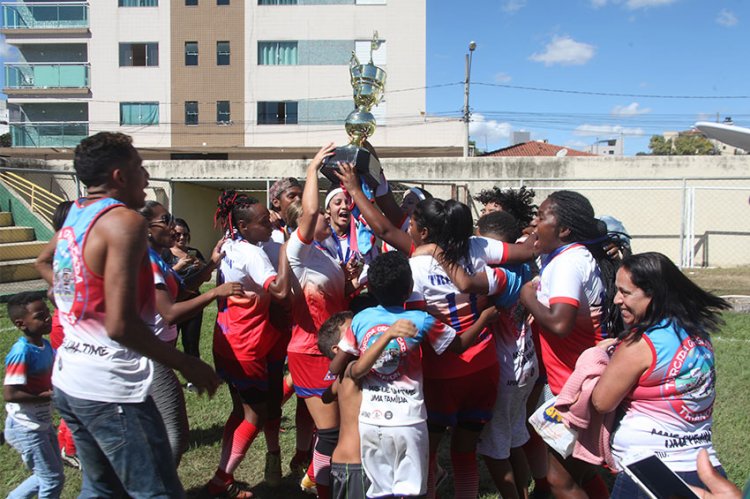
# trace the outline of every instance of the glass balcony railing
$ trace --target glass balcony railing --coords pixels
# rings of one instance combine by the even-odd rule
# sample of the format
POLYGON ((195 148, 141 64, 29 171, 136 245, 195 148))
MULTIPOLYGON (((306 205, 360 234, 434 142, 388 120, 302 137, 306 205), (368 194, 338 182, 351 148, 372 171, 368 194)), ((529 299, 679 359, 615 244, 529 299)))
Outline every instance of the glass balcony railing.
POLYGON ((86 63, 59 63, 55 64, 45 63, 5 63, 5 87, 9 89, 82 89, 89 88, 89 79, 90 65, 86 63))
POLYGON ((25 122, 21 123, 9 123, 13 147, 27 147, 31 148, 35 147, 39 148, 50 147, 75 147, 83 139, 88 136, 89 122, 25 122))
POLYGON ((89 27, 89 6, 87 2, 62 2, 58 3, 48 2, 15 2, 2 4, 3 23, 2 28, 7 29, 77 29, 89 27))

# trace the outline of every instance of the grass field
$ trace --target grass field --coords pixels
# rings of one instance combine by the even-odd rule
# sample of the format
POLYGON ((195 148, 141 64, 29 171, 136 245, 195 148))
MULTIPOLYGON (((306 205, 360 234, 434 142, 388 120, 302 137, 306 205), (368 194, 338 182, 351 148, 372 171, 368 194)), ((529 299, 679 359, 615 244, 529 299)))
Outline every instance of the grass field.
MULTIPOLYGON (((750 357, 750 314, 725 313, 726 324, 714 339, 717 361, 718 378, 714 420, 714 443, 730 479, 740 486, 750 475, 750 412, 750 399, 746 398, 750 384, 750 369, 745 365, 750 357)), ((186 392, 191 431, 190 449, 183 458, 179 471, 183 483, 190 497, 204 496, 203 485, 211 476, 217 464, 223 426, 231 406, 226 388, 221 388, 213 400, 186 392)), ((257 439, 236 474, 236 478, 253 486, 257 498, 309 498, 288 475, 288 462, 294 451, 294 403, 287 403, 282 424, 282 456, 285 479, 280 487, 271 489, 262 484, 265 448, 265 443, 262 436, 257 439)), ((28 475, 17 453, 6 444, 0 448, 0 497, 4 497, 28 475)), ((7 318, 6 308, 3 304, 0 309, 0 353, 3 358, 18 335, 7 318)), ((211 359, 211 330, 215 315, 215 305, 205 310, 202 346, 203 359, 211 359)), ((66 484, 62 497, 76 497, 80 489, 81 473, 66 467, 66 484)), ((481 468, 481 497, 497 497, 496 492, 485 470, 481 468)), ((440 491, 442 497, 452 497, 452 484, 440 491)), ((449 469, 449 461, 445 452, 441 456, 442 465, 449 469)), ((4 407, 0 412, 4 422, 5 414, 4 407)))

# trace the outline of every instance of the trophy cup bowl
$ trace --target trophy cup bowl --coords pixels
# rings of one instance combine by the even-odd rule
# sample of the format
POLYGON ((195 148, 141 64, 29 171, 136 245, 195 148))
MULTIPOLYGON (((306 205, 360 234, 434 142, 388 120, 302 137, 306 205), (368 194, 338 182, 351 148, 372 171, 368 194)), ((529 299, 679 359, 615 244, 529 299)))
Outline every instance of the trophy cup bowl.
POLYGON ((362 65, 353 53, 350 68, 350 72, 355 108, 346 118, 345 129, 351 141, 345 146, 336 148, 333 156, 326 158, 320 172, 333 183, 337 183, 338 179, 335 174, 338 170, 338 164, 343 162, 354 164, 358 173, 371 189, 375 189, 380 183, 382 169, 379 160, 366 149, 362 147, 365 141, 375 132, 376 126, 375 118, 371 111, 382 99, 385 86, 386 72, 371 62, 362 65))

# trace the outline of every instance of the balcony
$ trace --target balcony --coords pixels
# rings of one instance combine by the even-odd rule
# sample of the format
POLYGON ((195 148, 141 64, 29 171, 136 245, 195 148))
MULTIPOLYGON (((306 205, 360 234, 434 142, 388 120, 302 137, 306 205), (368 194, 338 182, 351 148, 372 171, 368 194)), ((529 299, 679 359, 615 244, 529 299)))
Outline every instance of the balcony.
POLYGON ((32 34, 42 35, 47 34, 51 35, 70 34, 87 34, 89 27, 89 4, 85 2, 15 2, 13 3, 4 3, 2 7, 3 23, 0 33, 7 35, 32 34))
POLYGON ((12 142, 12 147, 36 148, 53 147, 75 147, 83 139, 88 136, 89 126, 89 122, 30 122, 14 123, 9 123, 12 142))
POLYGON ((10 96, 32 93, 37 94, 69 94, 74 95, 88 92, 90 79, 90 64, 86 63, 5 63, 5 85, 4 92, 10 96))

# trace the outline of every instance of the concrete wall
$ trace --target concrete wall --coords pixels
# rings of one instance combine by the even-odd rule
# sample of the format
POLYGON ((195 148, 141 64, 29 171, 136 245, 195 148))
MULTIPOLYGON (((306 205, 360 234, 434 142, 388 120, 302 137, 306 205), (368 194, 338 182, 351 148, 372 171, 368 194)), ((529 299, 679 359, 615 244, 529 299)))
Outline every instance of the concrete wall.
MULTIPOLYGON (((694 233, 687 246, 693 248, 695 265, 707 264, 714 266, 750 265, 750 204, 750 156, 664 157, 643 157, 617 158, 467 158, 385 159, 383 165, 389 180, 424 187, 437 197, 454 197, 473 206, 477 216, 480 207, 470 199, 482 190, 496 185, 503 188, 525 185, 536 190, 537 205, 552 191, 562 189, 578 190, 590 199, 598 215, 613 215, 622 221, 632 236, 634 251, 661 251, 678 263, 681 255, 680 233, 694 233), (683 217, 684 211, 691 206, 693 216, 683 217)), ((188 220, 193 230, 193 243, 202 250, 209 249, 219 234, 211 229, 216 200, 222 188, 232 188, 248 191, 263 202, 267 183, 285 176, 304 178, 306 162, 299 160, 281 161, 147 161, 145 165, 152 177, 151 186, 159 188, 162 196, 170 194, 170 184, 155 179, 171 179, 172 209, 176 215, 188 220)), ((65 162, 50 162, 49 167, 60 168, 70 166, 65 162)), ((328 181, 322 180, 321 189, 325 188, 328 181)))

